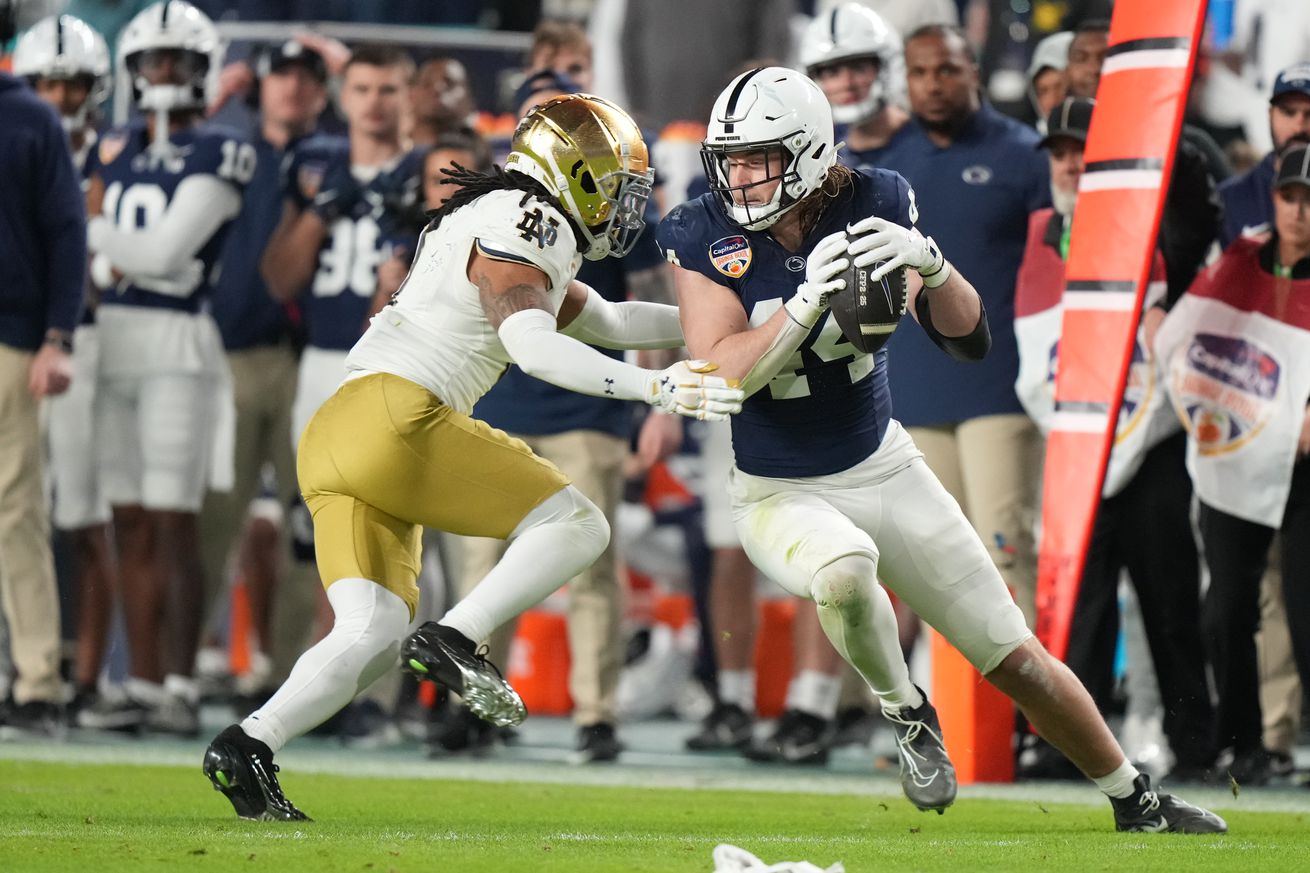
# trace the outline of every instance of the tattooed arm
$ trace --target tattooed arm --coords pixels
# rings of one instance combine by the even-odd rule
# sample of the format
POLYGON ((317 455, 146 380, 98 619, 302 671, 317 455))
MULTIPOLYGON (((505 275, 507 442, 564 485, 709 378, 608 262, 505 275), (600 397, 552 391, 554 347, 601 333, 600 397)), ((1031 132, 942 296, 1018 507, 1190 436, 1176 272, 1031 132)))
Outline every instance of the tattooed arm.
POLYGON ((692 417, 722 417, 740 407, 739 392, 714 384, 723 381, 706 377, 683 366, 677 374, 636 367, 611 358, 557 331, 557 322, 548 293, 546 274, 526 264, 494 259, 475 252, 469 263, 468 278, 477 288, 488 322, 496 331, 509 357, 531 376, 580 393, 631 400, 638 400, 692 417))

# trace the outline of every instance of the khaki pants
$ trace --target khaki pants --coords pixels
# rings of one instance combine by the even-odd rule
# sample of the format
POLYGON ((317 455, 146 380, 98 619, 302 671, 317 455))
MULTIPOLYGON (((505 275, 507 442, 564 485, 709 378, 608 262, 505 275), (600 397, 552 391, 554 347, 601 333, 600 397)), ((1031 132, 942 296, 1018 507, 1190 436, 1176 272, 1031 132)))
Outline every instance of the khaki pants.
POLYGON ((202 555, 205 567, 207 606, 212 609, 216 601, 227 589, 228 567, 233 547, 244 527, 251 502, 259 492, 261 472, 265 463, 271 463, 275 471, 279 504, 285 512, 296 492, 295 462, 290 440, 290 412, 296 385, 296 355, 290 347, 276 346, 237 351, 228 354, 235 406, 234 487, 228 492, 208 491, 200 516, 202 555))
MULTIPOLYGON (((621 614, 622 591, 618 579, 614 537, 596 563, 569 583, 568 633, 571 656, 569 687, 574 706, 573 719, 578 725, 616 721, 616 694, 622 663, 621 614)), ((540 456, 554 462, 578 490, 600 508, 607 519, 613 521, 622 495, 622 464, 628 448, 624 439, 596 431, 573 431, 557 435, 520 437, 540 456)), ((464 538, 462 572, 456 574, 457 594, 462 598, 487 574, 504 552, 506 541, 482 538, 464 538)), ((501 628, 487 641, 493 663, 505 664, 514 629, 513 624, 501 628)))
POLYGON ((28 374, 33 355, 0 343, 0 603, 6 620, 16 679, 12 693, 17 704, 33 701, 60 701, 62 688, 59 673, 60 616, 50 539, 49 513, 43 487, 43 465, 37 403, 28 391, 28 374))
POLYGON ((1040 433, 1025 414, 982 416, 951 426, 910 428, 910 433, 930 468, 961 507, 983 541, 1031 628, 1035 626, 1036 562, 1035 526, 1040 498, 1043 453, 1040 433))
POLYGON ((1270 551, 1270 565, 1262 579, 1260 601, 1260 625, 1256 638, 1260 685, 1260 700, 1263 722, 1263 743, 1266 749, 1286 754, 1292 754, 1299 731, 1301 717, 1302 685, 1293 656, 1282 587, 1279 551, 1276 540, 1270 551))

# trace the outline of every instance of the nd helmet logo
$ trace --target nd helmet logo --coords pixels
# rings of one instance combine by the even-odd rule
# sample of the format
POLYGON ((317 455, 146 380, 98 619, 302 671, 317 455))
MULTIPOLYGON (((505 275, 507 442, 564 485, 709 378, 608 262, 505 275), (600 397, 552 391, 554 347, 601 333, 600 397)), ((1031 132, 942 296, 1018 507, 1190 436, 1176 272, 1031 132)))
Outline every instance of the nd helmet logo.
POLYGON ((716 270, 722 274, 731 278, 740 278, 749 267, 752 259, 752 252, 749 243, 744 236, 736 235, 719 239, 710 245, 709 252, 711 262, 716 270))

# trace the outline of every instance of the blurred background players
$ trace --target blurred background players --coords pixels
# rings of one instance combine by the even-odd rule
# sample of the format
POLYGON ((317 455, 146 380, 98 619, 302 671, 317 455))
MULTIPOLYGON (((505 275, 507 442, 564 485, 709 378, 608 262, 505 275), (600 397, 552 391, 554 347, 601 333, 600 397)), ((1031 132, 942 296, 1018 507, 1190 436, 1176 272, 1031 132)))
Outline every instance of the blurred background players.
MULTIPOLYGON (((69 390, 48 403, 50 467, 54 494, 53 521, 56 528, 66 534, 76 568, 74 694, 69 716, 94 699, 114 609, 115 565, 108 524, 111 512, 99 488, 93 425, 98 343, 94 322, 94 301, 88 300, 75 334, 72 354, 73 376, 69 390)), ((27 79, 34 91, 56 109, 68 133, 78 174, 84 174, 88 153, 96 146, 100 106, 110 91, 110 59, 105 39, 80 20, 66 15, 41 20, 25 33, 16 46, 13 59, 15 74, 27 79)))
POLYGON ((226 371, 217 329, 205 310, 227 227, 240 210, 242 190, 257 168, 254 148, 237 133, 203 125, 203 112, 223 55, 218 35, 208 17, 183 0, 170 0, 146 8, 124 29, 120 46, 135 104, 146 116, 144 121, 104 134, 91 158, 88 242, 93 253, 92 278, 102 294, 97 312, 100 352, 96 418, 105 495, 113 507, 131 662, 125 703, 83 710, 82 723, 92 727, 128 727, 143 720, 153 728, 192 736, 198 730, 198 694, 191 679, 204 604, 197 515, 210 477, 226 371))
MULTIPOLYGON (((0 606, 8 628, 10 653, 16 675, 12 689, 13 708, 6 705, 0 721, 9 727, 46 735, 59 735, 63 728, 63 692, 59 669, 59 605, 49 539, 38 416, 41 399, 65 392, 74 374, 70 357, 85 292, 85 211, 80 183, 59 115, 31 92, 24 81, 0 70, 0 175, 6 180, 0 190, 0 249, 9 254, 0 265, 0 446, 0 550, 0 606)), ((0 30, 8 31, 12 8, 0 3, 0 30)), ((6 43, 13 33, 2 32, 0 46, 6 43)))
POLYGON ((312 134, 327 103, 327 68, 322 56, 296 39, 258 49, 250 59, 255 84, 245 99, 259 110, 259 127, 253 143, 258 162, 223 250, 223 269, 217 281, 211 311, 221 333, 232 380, 235 415, 232 489, 208 491, 200 519, 206 583, 207 628, 224 615, 220 599, 227 595, 234 549, 246 531, 247 560, 239 568, 246 587, 255 637, 249 675, 241 680, 241 691, 256 697, 276 684, 306 644, 307 623, 314 617, 315 586, 294 583, 282 587, 274 608, 274 594, 289 551, 278 515, 271 519, 251 515, 251 502, 260 492, 264 471, 271 472, 276 504, 285 513, 298 498, 291 433, 291 411, 296 389, 298 351, 294 328, 286 306, 273 299, 259 271, 260 260, 283 214, 282 164, 287 153, 312 134), (279 618, 279 633, 273 632, 275 612, 279 618))

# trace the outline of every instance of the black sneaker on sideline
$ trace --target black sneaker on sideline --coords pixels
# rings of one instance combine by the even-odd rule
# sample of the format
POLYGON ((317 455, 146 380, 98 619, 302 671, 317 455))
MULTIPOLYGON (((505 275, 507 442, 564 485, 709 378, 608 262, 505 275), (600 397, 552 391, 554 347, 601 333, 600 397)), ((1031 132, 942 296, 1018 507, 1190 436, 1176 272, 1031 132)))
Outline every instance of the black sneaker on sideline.
POLYGON ((279 769, 273 762, 273 754, 266 744, 249 736, 237 725, 230 725, 212 741, 205 753, 202 768, 214 787, 228 798, 240 818, 258 821, 310 821, 309 817, 294 806, 283 793, 276 776, 279 769))
POLYGON ((700 730, 685 740, 685 747, 691 751, 719 751, 744 749, 752 740, 753 718, 735 703, 717 703, 701 724, 700 730))
POLYGON ((1166 832, 1195 834, 1228 832, 1226 822, 1216 814, 1190 804, 1172 795, 1158 793, 1151 789, 1149 776, 1141 773, 1134 781, 1134 794, 1127 798, 1110 798, 1114 813, 1116 830, 1122 832, 1166 832))
POLYGON ((571 760, 577 763, 611 762, 616 760, 623 748, 616 735, 614 724, 599 722, 594 724, 579 727, 576 751, 571 760))
POLYGON ((445 753, 469 753, 475 755, 486 753, 494 747, 497 740, 497 729, 491 724, 474 715, 466 706, 447 697, 432 713, 432 719, 427 725, 427 739, 430 756, 438 757, 445 753))
POLYGON ((895 730, 903 791, 913 804, 922 811, 934 810, 940 815, 955 801, 958 790, 956 772, 943 743, 940 726, 935 709, 920 689, 925 701, 916 708, 905 707, 898 711, 884 710, 883 714, 895 730))
POLYGON ((30 701, 24 704, 10 706, 4 714, 3 723, 5 731, 27 737, 53 739, 64 739, 67 734, 68 724, 64 707, 57 703, 46 701, 30 701))
POLYGON ((422 679, 431 679, 460 696, 471 711, 481 718, 501 727, 518 725, 526 718, 527 712, 521 697, 504 679, 500 672, 473 643, 453 628, 434 622, 426 622, 406 639, 401 649, 401 659, 405 669, 422 679))
POLYGON ((830 721, 799 710, 786 710, 778 720, 773 733, 768 737, 752 742, 742 750, 742 755, 751 760, 761 762, 822 765, 828 760, 832 732, 830 721))
POLYGON ((89 705, 82 708, 77 712, 76 723, 78 727, 92 730, 109 731, 136 732, 143 729, 150 706, 131 697, 123 696, 117 699, 101 696, 89 705))

